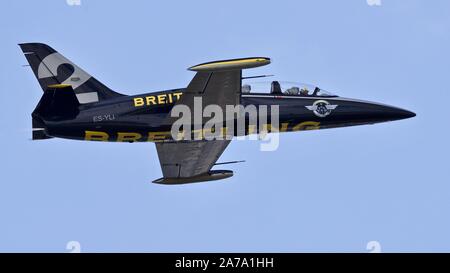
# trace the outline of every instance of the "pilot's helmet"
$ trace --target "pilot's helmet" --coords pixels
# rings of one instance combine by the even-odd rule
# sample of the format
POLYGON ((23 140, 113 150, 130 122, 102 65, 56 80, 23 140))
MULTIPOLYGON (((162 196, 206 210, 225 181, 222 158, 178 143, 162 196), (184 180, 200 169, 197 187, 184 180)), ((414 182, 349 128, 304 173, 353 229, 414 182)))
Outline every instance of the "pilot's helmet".
POLYGON ((292 87, 286 90, 285 93, 286 94, 294 95, 298 95, 300 91, 299 92, 299 88, 294 86, 295 87, 292 87))
POLYGON ((244 84, 242 87, 242 93, 250 93, 251 89, 251 86, 247 84, 244 84))

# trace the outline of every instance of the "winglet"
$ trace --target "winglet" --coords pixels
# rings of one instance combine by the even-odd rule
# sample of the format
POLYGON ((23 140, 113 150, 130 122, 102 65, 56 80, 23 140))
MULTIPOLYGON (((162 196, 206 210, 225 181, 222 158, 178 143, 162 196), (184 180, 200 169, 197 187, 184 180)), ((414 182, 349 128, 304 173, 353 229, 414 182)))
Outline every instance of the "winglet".
POLYGON ((223 71, 245 69, 258 67, 270 64, 271 61, 270 58, 262 57, 252 57, 250 58, 246 58, 226 60, 210 62, 197 65, 189 68, 190 71, 204 72, 223 71))

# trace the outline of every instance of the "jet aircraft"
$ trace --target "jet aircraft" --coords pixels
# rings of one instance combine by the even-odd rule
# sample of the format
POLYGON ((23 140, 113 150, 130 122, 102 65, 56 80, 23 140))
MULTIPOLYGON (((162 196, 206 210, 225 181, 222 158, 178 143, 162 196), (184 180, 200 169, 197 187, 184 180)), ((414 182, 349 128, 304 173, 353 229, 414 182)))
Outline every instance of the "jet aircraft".
MULTIPOLYGON (((188 69, 197 73, 187 87, 129 96, 113 91, 49 46, 41 43, 26 43, 19 44, 29 64, 43 91, 43 95, 32 113, 32 140, 59 138, 92 141, 133 142, 155 142, 163 177, 152 182, 162 184, 180 184, 223 179, 232 176, 234 172, 227 170, 213 170, 214 165, 225 164, 216 162, 232 139, 176 139, 170 132, 175 120, 172 112, 176 105, 186 105, 190 110, 194 108, 195 100, 201 97, 203 105, 217 105, 223 109, 228 105, 258 106, 278 107, 279 127, 274 129, 269 122, 265 128, 270 132, 288 132, 331 128, 378 123, 415 117, 414 112, 383 104, 340 97, 315 86, 302 84, 273 81, 261 87, 261 81, 253 84, 246 81, 263 76, 243 77, 242 70, 266 65, 270 63, 270 59, 265 57, 254 57, 210 62, 197 65, 188 69)), ((257 134, 261 133, 260 129, 246 125, 243 135, 257 134)), ((239 136, 239 132, 233 132, 233 136, 239 136)), ((200 123, 206 123, 203 118, 200 123)))

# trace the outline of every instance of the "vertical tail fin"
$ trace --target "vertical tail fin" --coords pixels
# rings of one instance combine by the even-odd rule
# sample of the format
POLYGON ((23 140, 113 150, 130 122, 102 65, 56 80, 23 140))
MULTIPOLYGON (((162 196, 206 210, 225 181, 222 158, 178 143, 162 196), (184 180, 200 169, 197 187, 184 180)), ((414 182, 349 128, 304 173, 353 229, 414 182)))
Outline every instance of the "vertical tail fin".
POLYGON ((80 104, 90 103, 117 97, 122 95, 110 89, 86 72, 49 46, 41 43, 26 43, 24 44, 19 44, 27 60, 40 84, 43 91, 47 90, 48 86, 60 84, 71 85, 80 104))

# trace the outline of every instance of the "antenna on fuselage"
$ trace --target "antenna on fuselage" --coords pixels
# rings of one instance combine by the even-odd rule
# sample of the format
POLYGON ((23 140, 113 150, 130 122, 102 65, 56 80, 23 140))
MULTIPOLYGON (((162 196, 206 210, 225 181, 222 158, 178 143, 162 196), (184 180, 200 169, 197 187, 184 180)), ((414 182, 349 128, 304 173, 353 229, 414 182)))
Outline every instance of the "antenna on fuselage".
POLYGON ((246 79, 262 78, 267 77, 272 77, 275 75, 260 75, 256 76, 252 76, 246 77, 242 77, 243 80, 246 79))

